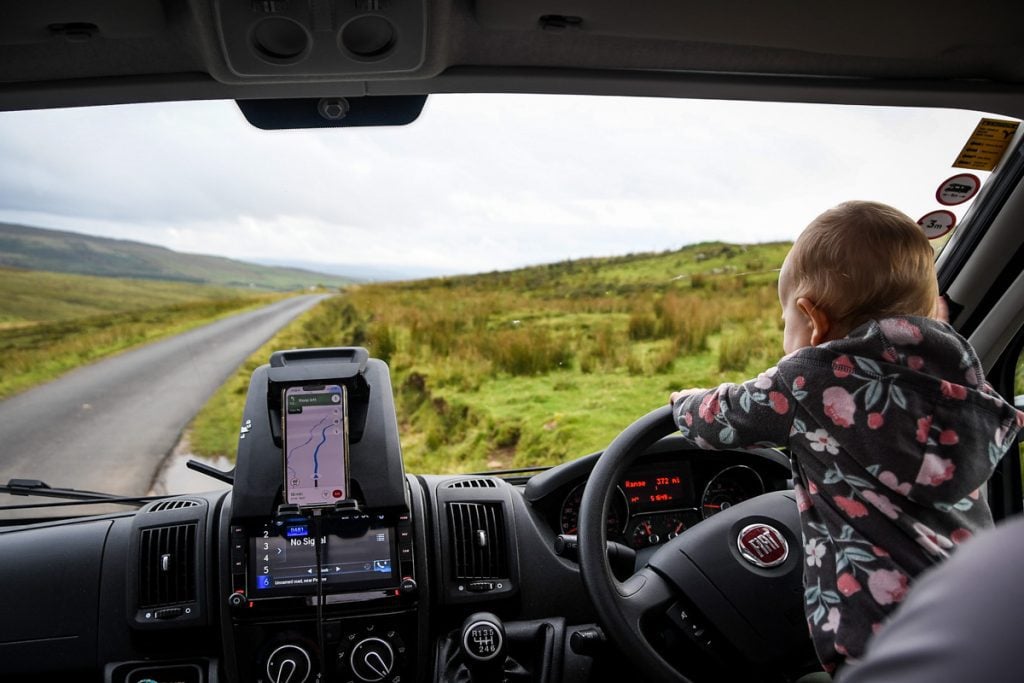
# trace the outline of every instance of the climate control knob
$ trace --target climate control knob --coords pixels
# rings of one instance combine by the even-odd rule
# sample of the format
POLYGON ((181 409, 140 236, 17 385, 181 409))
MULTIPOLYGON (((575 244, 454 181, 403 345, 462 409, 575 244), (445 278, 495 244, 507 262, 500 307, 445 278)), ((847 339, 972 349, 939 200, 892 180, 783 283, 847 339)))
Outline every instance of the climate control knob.
POLYGON ((381 638, 371 637, 362 640, 353 647, 350 655, 349 664, 356 678, 367 683, 373 683, 384 680, 395 667, 395 653, 390 644, 381 638))
POLYGON ((284 644, 273 650, 267 659, 265 668, 270 683, 303 683, 309 679, 312 672, 312 663, 309 653, 303 648, 294 644, 284 644))

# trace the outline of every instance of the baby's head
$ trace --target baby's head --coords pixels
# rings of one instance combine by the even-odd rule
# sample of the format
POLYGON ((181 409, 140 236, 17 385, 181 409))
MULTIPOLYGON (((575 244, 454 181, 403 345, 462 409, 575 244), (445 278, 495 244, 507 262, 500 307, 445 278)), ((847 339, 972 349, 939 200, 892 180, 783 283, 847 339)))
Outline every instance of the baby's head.
POLYGON ((855 328, 871 319, 897 315, 929 316, 933 314, 938 293, 933 250, 921 228, 905 214, 889 206, 877 202, 848 201, 822 213, 802 232, 785 260, 779 282, 779 293, 786 325, 784 344, 786 354, 805 346, 843 337, 855 328))

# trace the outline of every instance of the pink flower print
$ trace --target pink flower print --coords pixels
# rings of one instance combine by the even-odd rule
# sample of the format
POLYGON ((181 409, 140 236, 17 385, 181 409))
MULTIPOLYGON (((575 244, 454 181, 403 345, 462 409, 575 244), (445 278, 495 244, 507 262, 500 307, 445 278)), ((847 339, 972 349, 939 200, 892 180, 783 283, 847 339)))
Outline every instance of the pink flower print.
POLYGON ((769 393, 768 397, 771 404, 776 413, 781 414, 787 413, 789 409, 788 401, 785 395, 779 392, 773 391, 769 393))
POLYGON ((921 342, 923 338, 921 331, 918 327, 907 321, 902 319, 888 319, 880 321, 879 325, 883 333, 893 344, 900 345, 915 345, 921 342))
POLYGON ((772 378, 777 373, 777 368, 773 367, 759 374, 754 384, 756 388, 764 390, 771 388, 773 382, 772 378))
POLYGON ((823 404, 826 415, 837 425, 845 428, 850 427, 853 422, 856 409, 853 396, 841 387, 830 387, 823 392, 823 404))
POLYGON ((867 515, 868 511, 865 505, 860 502, 850 498, 842 496, 834 496, 833 501, 845 512, 848 517, 855 518, 863 517, 867 515))
POLYGON ((811 481, 808 484, 808 490, 809 494, 814 495, 818 494, 818 488, 815 482, 811 481))
POLYGON ((881 605, 885 605, 902 602, 908 588, 908 577, 897 570, 883 570, 873 571, 869 576, 868 583, 869 591, 876 602, 881 605))
POLYGON ((802 376, 797 376, 794 380, 794 387, 798 390, 804 389, 805 384, 805 378, 802 376))
POLYGON ((929 552, 934 555, 944 557, 949 554, 945 550, 953 547, 953 543, 947 538, 939 534, 923 524, 918 522, 913 524, 913 528, 918 535, 916 541, 929 552))
POLYGON ((895 353, 888 349, 886 349, 881 355, 882 359, 888 362, 894 362, 897 358, 895 353))
POLYGON ((818 539, 815 538, 810 540, 805 546, 806 560, 808 566, 812 566, 821 567, 821 560, 824 556, 826 552, 824 544, 819 543, 818 539))
POLYGON ((719 400, 716 392, 712 391, 707 393, 702 400, 698 410, 700 417, 704 419, 706 423, 713 423, 720 410, 719 400))
POLYGON ((1015 418, 1016 418, 1016 423, 1018 427, 1024 427, 1024 411, 1017 410, 1015 418))
POLYGON ((860 591, 862 586, 851 572, 846 572, 838 576, 837 581, 837 587, 840 593, 845 596, 848 597, 860 591))
POLYGON ((943 396, 950 398, 961 400, 966 399, 966 387, 960 384, 951 383, 945 380, 941 380, 940 385, 940 389, 943 396))
POLYGON ((943 445, 953 445, 958 443, 958 436, 955 430, 949 429, 941 431, 939 438, 939 443, 943 445))
POLYGON ((881 629, 882 627, 882 623, 880 622, 876 622, 871 625, 872 634, 874 635, 878 633, 881 629))
POLYGON ((878 557, 888 557, 889 553, 885 549, 878 546, 872 546, 872 552, 878 557))
POLYGON ((822 630, 826 632, 835 632, 838 628, 840 621, 840 613, 837 607, 833 607, 829 609, 826 622, 822 626, 822 630))
POLYGON ((977 386, 979 385, 977 374, 974 368, 969 368, 965 373, 965 379, 966 383, 972 386, 977 386))
POLYGON ((918 356, 909 356, 906 361, 909 368, 916 371, 921 369, 924 365, 924 361, 922 357, 918 356))
POLYGON ((878 478, 880 482, 892 490, 897 492, 905 496, 909 494, 912 485, 909 483, 900 483, 895 474, 890 471, 885 471, 880 474, 878 478))
POLYGON ((853 371, 853 365, 848 356, 842 355, 834 360, 832 363, 832 368, 834 375, 838 378, 847 378, 853 371))
POLYGON ((969 539, 972 535, 969 530, 963 528, 959 528, 950 533, 950 540, 955 544, 959 545, 969 539))
POLYGON ((838 442, 832 437, 828 433, 825 429, 819 429, 812 432, 808 432, 804 434, 810 443, 811 449, 818 452, 826 451, 830 454, 834 455, 838 453, 838 442))
POLYGON ((972 491, 967 495, 974 500, 978 500, 980 498, 981 492, 980 488, 979 488, 972 491))
POLYGON ((897 519, 901 509, 890 501, 885 495, 875 493, 874 491, 867 490, 862 493, 863 497, 877 509, 891 519, 897 519))
POLYGON ((690 412, 686 412, 683 416, 684 423, 688 426, 692 426, 693 422, 693 417, 690 412))
POLYGON ((926 417, 919 418, 917 422, 917 427, 916 438, 919 443, 926 443, 933 419, 931 415, 926 417))
POLYGON ((884 418, 882 414, 878 412, 873 412, 868 414, 867 424, 870 429, 878 429, 884 425, 884 418))
POLYGON ((813 502, 803 487, 799 484, 794 484, 794 490, 796 497, 799 511, 803 512, 813 507, 813 502))
POLYGON ((922 464, 915 481, 918 484, 929 486, 937 486, 948 480, 952 479, 955 469, 955 465, 951 460, 943 458, 931 453, 926 453, 923 457, 922 464))

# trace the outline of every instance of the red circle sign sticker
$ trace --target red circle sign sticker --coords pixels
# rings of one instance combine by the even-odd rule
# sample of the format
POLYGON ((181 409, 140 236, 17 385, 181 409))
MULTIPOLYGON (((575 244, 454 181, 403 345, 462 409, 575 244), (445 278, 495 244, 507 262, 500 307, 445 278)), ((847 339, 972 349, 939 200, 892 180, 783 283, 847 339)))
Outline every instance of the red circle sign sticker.
POLYGON ((917 222, 922 228, 925 234, 928 239, 936 239, 943 236, 953 229, 956 223, 956 217, 951 211, 945 210, 938 210, 929 213, 921 217, 917 222))
POLYGON ((941 204, 947 206, 959 205, 973 198, 980 189, 981 181, 976 175, 963 173, 955 175, 944 181, 936 191, 936 200, 941 204))

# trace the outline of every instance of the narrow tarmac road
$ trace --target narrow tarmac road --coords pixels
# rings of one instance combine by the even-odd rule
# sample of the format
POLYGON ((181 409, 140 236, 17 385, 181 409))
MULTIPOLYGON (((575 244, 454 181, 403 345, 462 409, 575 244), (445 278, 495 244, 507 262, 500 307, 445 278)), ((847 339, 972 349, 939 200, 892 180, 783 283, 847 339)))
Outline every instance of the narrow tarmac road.
MULTIPOLYGON (((39 479, 55 487, 66 487, 132 495, 144 495, 163 460, 174 446, 186 425, 207 400, 245 359, 288 322, 323 299, 326 295, 307 295, 280 301, 258 310, 238 314, 182 334, 123 353, 73 371, 56 380, 0 402, 0 482, 5 483, 11 478, 39 479)), ((0 505, 24 503, 41 499, 0 495, 0 505)))

